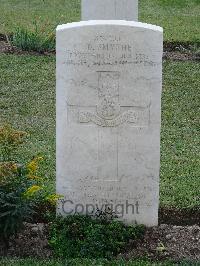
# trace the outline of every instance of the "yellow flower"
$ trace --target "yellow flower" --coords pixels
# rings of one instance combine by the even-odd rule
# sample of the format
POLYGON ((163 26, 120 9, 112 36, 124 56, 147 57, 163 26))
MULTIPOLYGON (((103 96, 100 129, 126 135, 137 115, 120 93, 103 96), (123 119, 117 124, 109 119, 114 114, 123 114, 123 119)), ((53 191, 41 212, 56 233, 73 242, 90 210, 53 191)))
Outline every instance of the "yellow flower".
POLYGON ((12 166, 13 171, 15 171, 16 172, 18 168, 17 164, 15 162, 12 166))
POLYGON ((25 193, 24 192, 25 196, 29 196, 27 197, 32 196, 34 195, 32 194, 34 194, 43 188, 41 188, 41 187, 37 185, 34 185, 29 188, 27 190, 25 193))
POLYGON ((59 199, 60 199, 64 196, 57 194, 52 194, 48 196, 47 195, 46 200, 53 205, 55 205, 59 199))
POLYGON ((38 167, 38 166, 37 162, 34 158, 27 166, 28 171, 31 173, 35 173, 37 171, 38 167))
POLYGON ((37 161, 45 159, 44 158, 40 156, 36 158, 37 161))
POLYGON ((0 162, 0 177, 4 177, 13 176, 16 174, 18 167, 16 163, 12 162, 0 162))
POLYGON ((26 138, 27 134, 27 133, 23 131, 19 131, 12 128, 10 124, 9 126, 8 124, 0 128, 0 142, 5 143, 9 143, 11 145, 17 145, 22 143, 25 136, 26 138))
POLYGON ((29 174, 28 177, 29 179, 36 180, 41 179, 41 177, 37 177, 39 176, 29 174))
POLYGON ((27 168, 29 172, 29 173, 33 174, 37 171, 38 167, 38 161, 44 160, 43 159, 43 157, 35 157, 32 161, 28 163, 27 168))

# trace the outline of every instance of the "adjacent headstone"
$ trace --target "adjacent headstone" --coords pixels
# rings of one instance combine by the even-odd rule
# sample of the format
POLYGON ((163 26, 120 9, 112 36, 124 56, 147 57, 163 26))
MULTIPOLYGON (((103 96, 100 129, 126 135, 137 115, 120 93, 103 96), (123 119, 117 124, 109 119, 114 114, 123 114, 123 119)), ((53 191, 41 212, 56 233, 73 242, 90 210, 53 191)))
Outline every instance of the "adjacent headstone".
POLYGON ((64 215, 77 213, 88 214, 107 212, 111 213, 123 221, 130 224, 137 222, 149 226, 157 225, 158 221, 159 186, 160 146, 161 102, 162 72, 162 47, 163 37, 162 28, 155 26, 136 22, 116 21, 88 21, 57 26, 57 33, 57 193, 64 195, 63 199, 59 202, 58 213, 64 215))
POLYGON ((123 20, 134 21, 138 21, 138 0, 82 0, 82 20, 123 20))

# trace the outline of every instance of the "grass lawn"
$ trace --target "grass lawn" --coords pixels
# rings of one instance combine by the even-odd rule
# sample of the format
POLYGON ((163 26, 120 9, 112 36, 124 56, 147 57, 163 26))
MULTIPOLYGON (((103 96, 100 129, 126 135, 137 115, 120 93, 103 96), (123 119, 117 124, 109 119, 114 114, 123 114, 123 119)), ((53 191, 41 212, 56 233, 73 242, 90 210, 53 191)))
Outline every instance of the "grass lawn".
MULTIPOLYGON (((109 262, 105 260, 91 260, 83 259, 81 260, 77 259, 68 261, 50 260, 45 260, 23 259, 19 260, 13 259, 2 259, 4 260, 0 260, 1 266, 126 266, 156 266, 162 266, 160 265, 167 266, 172 266, 177 264, 169 262, 157 263, 153 263, 146 260, 142 260, 126 262, 121 260, 122 261, 113 261, 109 262)), ((185 262, 178 264, 180 266, 189 266, 195 265, 193 266, 198 266, 198 264, 194 264, 186 262, 185 262)))
POLYGON ((164 65, 163 79, 164 77, 162 104, 162 121, 161 144, 161 205, 168 206, 172 205, 175 207, 200 207, 200 201, 199 188, 200 186, 200 140, 199 136, 200 128, 199 110, 200 106, 200 95, 199 91, 200 77, 200 64, 197 62, 177 62, 167 61, 164 65))
POLYGON ((0 55, 1 82, 0 89, 0 109, 1 113, 0 120, 0 125, 3 122, 12 124, 16 128, 20 128, 31 134, 30 138, 19 151, 18 160, 31 160, 33 156, 38 155, 42 156, 46 159, 43 165, 41 175, 42 177, 46 176, 50 182, 47 182, 55 188, 54 180, 55 182, 55 57, 24 56, 0 55))
MULTIPOLYGON (((22 27, 33 28, 35 23, 37 23, 39 30, 45 33, 55 30, 56 26, 59 24, 80 20, 80 0, 0 0, 0 33, 12 33, 17 26, 22 27)), ((189 41, 191 42, 200 41, 200 0, 140 0, 139 14, 140 14, 139 20, 147 23, 156 24, 164 27, 165 41, 182 41, 184 42, 189 41)))
MULTIPOLYGON (((198 157, 200 145, 198 135, 199 128, 198 113, 200 96, 197 89, 199 85, 200 79, 199 73, 200 69, 200 65, 196 62, 178 62, 168 61, 164 63, 164 80, 162 106, 162 120, 161 175, 161 206, 188 207, 195 207, 200 206, 199 188, 200 186, 200 161, 198 157)), ((29 159, 38 154, 42 155, 46 158, 43 166, 41 175, 47 177, 49 186, 54 190, 55 184, 55 56, 34 56, 0 55, 1 83, 0 95, 2 95, 0 101, 1 119, 0 124, 7 122, 11 123, 15 128, 26 131, 30 133, 30 137, 28 141, 19 152, 19 157, 29 159)))

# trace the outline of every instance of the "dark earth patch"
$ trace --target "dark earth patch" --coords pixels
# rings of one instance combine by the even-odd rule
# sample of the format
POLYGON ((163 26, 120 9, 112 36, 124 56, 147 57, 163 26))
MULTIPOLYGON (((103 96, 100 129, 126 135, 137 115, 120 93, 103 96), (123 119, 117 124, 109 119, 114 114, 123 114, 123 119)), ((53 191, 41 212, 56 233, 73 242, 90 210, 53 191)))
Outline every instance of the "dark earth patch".
POLYGON ((200 55, 198 55, 191 53, 185 53, 177 51, 164 51, 163 55, 163 59, 165 59, 177 61, 200 61, 200 55))
POLYGON ((153 261, 162 261, 166 260, 171 259, 175 262, 183 261, 184 260, 194 262, 200 261, 200 227, 196 225, 190 226, 175 226, 171 225, 161 224, 160 226, 147 229, 143 239, 134 242, 130 245, 129 250, 119 256, 127 259, 131 259, 145 256, 153 261))
MULTIPOLYGON (((164 42, 164 48, 163 59, 167 59, 179 61, 187 61, 191 60, 196 61, 200 61, 200 44, 199 42, 195 43, 191 43, 187 42, 183 43, 179 42, 164 42)), ((56 50, 43 52, 31 51, 23 51, 16 47, 12 46, 10 42, 9 41, 9 37, 5 35, 1 34, 0 35, 0 53, 12 54, 25 55, 54 55, 56 50)))
POLYGON ((171 207, 161 207, 159 210, 159 224, 165 223, 164 224, 183 226, 190 225, 195 225, 195 224, 200 226, 200 208, 186 209, 180 209, 171 207))
MULTIPOLYGON (((184 260, 192 262, 196 262, 200 260, 200 227, 196 225, 190 226, 178 226, 162 224, 157 227, 148 228, 145 233, 142 239, 135 241, 130 241, 124 253, 119 254, 117 258, 132 259, 142 257, 146 257, 153 261, 162 261, 170 259, 176 262, 184 260)), ((48 244, 48 224, 39 223, 35 224, 25 223, 24 228, 19 234, 10 239, 8 249, 0 240, 0 256, 14 257, 18 257, 22 258, 26 257, 49 258, 53 256, 53 254, 48 244)))
POLYGON ((50 249, 48 242, 48 224, 41 223, 33 224, 28 223, 24 223, 24 229, 19 233, 15 236, 11 237, 6 247, 5 241, 3 241, 0 237, 0 258, 1 256, 10 257, 19 257, 21 258, 28 257, 47 258, 52 256, 52 252, 50 249))
MULTIPOLYGON (((159 224, 164 224, 182 226, 189 226, 196 225, 200 226, 200 208, 194 208, 188 209, 190 208, 185 208, 179 209, 181 208, 167 207, 160 207, 159 210, 159 224)), ((48 221, 46 216, 40 214, 48 213, 51 213, 52 217, 53 217, 56 212, 56 208, 52 206, 40 205, 38 206, 37 206, 33 220, 34 221, 38 223, 47 223, 48 221)))
POLYGON ((184 51, 188 51, 195 48, 196 46, 196 49, 200 48, 200 43, 199 41, 195 42, 172 42, 164 41, 163 47, 164 45, 164 50, 169 52, 172 51, 178 51, 176 50, 181 51, 181 50, 184 51))

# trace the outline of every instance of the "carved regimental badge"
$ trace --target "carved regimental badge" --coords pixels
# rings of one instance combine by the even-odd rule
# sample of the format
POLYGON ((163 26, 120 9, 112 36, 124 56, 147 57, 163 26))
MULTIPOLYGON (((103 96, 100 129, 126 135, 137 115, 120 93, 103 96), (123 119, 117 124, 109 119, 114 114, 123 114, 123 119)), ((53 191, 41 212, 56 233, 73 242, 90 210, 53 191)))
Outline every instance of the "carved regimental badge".
POLYGON ((144 112, 144 110, 137 110, 133 108, 127 111, 122 112, 122 108, 127 106, 121 106, 119 100, 119 83, 120 73, 111 71, 99 71, 98 74, 98 97, 99 101, 96 107, 96 113, 94 113, 83 111, 79 111, 79 123, 93 123, 99 126, 106 127, 115 127, 125 123, 133 123, 137 124, 139 119, 140 119, 144 112))

